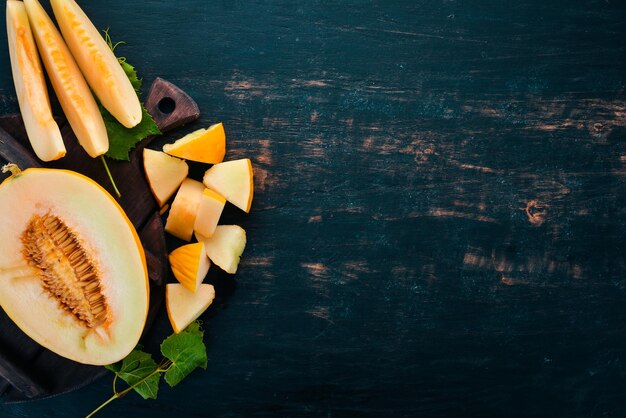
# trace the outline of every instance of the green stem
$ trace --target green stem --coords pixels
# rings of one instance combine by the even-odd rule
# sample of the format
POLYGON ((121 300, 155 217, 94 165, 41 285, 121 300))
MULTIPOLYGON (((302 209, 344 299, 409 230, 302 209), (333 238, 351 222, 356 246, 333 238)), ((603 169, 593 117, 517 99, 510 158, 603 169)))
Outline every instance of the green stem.
POLYGON ((86 418, 90 418, 92 417, 98 412, 110 403, 120 397, 116 394, 115 394, 103 403, 98 407, 91 412, 91 413, 86 416, 86 418))
POLYGON ((101 159, 102 161, 110 181, 113 187, 118 199, 121 198, 121 194, 117 187, 115 182, 110 171, 104 155, 101 155, 101 159))
POLYGON ((160 367, 153 371, 137 382, 121 392, 116 392, 115 385, 115 381, 117 378, 117 372, 114 381, 114 385, 113 387, 114 395, 112 396, 99 406, 86 416, 86 418, 90 418, 92 417, 106 406, 113 401, 126 395, 136 387, 143 383, 148 379, 158 373, 163 373, 168 371, 172 364, 173 363, 169 362, 166 367, 160 367))

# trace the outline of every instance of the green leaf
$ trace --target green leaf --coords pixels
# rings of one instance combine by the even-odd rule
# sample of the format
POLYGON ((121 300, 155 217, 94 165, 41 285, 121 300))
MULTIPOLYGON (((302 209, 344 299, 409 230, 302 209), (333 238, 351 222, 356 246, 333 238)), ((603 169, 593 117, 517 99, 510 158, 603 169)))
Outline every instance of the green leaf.
POLYGON ((206 348, 203 342, 203 333, 200 329, 198 324, 192 324, 188 329, 178 334, 174 334, 167 338, 161 345, 161 351, 164 356, 169 359, 172 363, 165 374, 165 380, 170 386, 174 386, 179 383, 194 370, 199 367, 206 369, 207 365, 207 357, 206 348))
POLYGON ((138 125, 130 129, 123 126, 105 109, 100 104, 100 108, 105 124, 109 140, 109 149, 105 156, 118 160, 129 161, 129 152, 138 142, 147 137, 153 135, 157 135, 161 133, 151 116, 142 105, 142 120, 138 125))
MULTIPOLYGON (((142 120, 138 125, 132 128, 127 128, 120 124, 99 102, 99 108, 104 120, 109 140, 109 149, 105 156, 118 160, 129 161, 129 152, 138 142, 147 137, 153 135, 157 135, 161 133, 152 117, 142 104, 142 120)), ((139 97, 142 84, 142 80, 138 78, 137 72, 133 66, 126 62, 125 57, 120 57, 118 60, 139 97)), ((110 48, 114 51, 117 46, 124 43, 120 42, 113 44, 107 30, 105 33, 105 38, 110 48)))
POLYGON ((122 379, 131 386, 139 384, 133 388, 137 392, 145 399, 157 399, 158 387, 160 379, 160 373, 154 373, 158 368, 156 362, 152 359, 151 355, 142 351, 135 349, 121 362, 106 366, 106 368, 116 373, 118 377, 122 379), (147 379, 140 383, 138 382, 150 375, 147 379))
POLYGON ((201 328, 201 321, 197 320, 188 325, 183 331, 186 332, 193 334, 198 335, 203 338, 204 333, 202 329, 201 328))
POLYGON ((139 79, 136 71, 134 67, 126 62, 125 58, 121 58, 117 60, 119 61, 127 76, 131 82, 131 84, 137 93, 140 94, 140 90, 142 86, 142 79, 139 79))

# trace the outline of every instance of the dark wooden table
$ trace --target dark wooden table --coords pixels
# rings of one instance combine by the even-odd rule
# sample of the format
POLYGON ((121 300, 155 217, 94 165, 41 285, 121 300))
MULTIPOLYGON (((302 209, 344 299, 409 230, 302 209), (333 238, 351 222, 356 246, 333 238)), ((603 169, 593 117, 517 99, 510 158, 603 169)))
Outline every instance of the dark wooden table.
MULTIPOLYGON (((228 138, 228 158, 250 157, 254 162, 256 195, 250 216, 232 215, 247 230, 249 242, 236 278, 215 277, 224 291, 204 318, 210 365, 173 389, 163 385, 158 401, 144 401, 133 395, 111 404, 103 416, 327 417, 444 416, 493 417, 626 417, 626 144, 626 3, 619 1, 315 1, 84 1, 80 2, 96 24, 128 44, 120 50, 148 82, 161 75, 186 90, 200 104, 201 120, 178 133, 224 121, 228 138)), ((110 395, 110 376, 71 394, 27 404, 0 404, 0 416, 82 416, 110 395)), ((17 111, 4 33, 0 31, 0 112, 17 111)), ((154 333, 171 332, 163 312, 154 333)))

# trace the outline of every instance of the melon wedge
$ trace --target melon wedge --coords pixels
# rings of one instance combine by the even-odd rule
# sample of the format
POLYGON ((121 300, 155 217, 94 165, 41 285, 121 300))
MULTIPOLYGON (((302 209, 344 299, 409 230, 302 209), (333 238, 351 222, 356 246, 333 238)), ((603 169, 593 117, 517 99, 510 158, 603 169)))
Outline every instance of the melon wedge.
POLYGON ((59 128, 52 115, 48 94, 41 63, 38 55, 24 3, 14 0, 8 0, 6 4, 6 14, 7 34, 13 78, 20 110, 29 140, 37 157, 43 161, 52 161, 60 158, 67 154, 59 128))
POLYGON ((97 365, 111 364, 125 357, 136 345, 142 333, 148 311, 149 285, 144 252, 137 233, 119 205, 103 188, 89 178, 75 172, 64 170, 32 168, 11 176, 0 185, 0 211, 4 214, 0 219, 0 306, 19 328, 39 344, 64 357, 82 363, 97 365))
POLYGON ((206 253, 203 242, 184 245, 176 249, 169 254, 169 261, 174 275, 178 281, 190 291, 195 292, 203 281, 207 274, 210 267, 210 261, 206 253))
POLYGON ((253 183, 253 171, 251 162, 248 158, 218 163, 206 171, 203 180, 205 186, 217 192, 224 197, 230 202, 244 211, 248 213, 250 210, 253 197, 254 188, 253 183))
POLYGON ((237 270, 240 258, 245 248, 246 242, 246 234, 244 229, 236 225, 218 225, 212 237, 204 237, 197 233, 195 234, 198 241, 203 242, 205 246, 206 252, 211 261, 229 274, 235 274, 237 270))
POLYGON ((100 33, 74 0, 51 0, 51 5, 58 24, 65 40, 90 86, 104 107, 123 125, 129 129, 135 126, 142 120, 142 109, 137 95, 127 76, 113 53, 100 33))
POLYGON ((168 215, 165 227, 165 231, 185 241, 190 241, 193 234, 193 229, 197 213, 204 188, 202 183, 192 179, 186 178, 182 183, 172 203, 170 211, 168 215))
POLYGON ((148 183, 152 192, 160 207, 162 207, 165 203, 176 191, 188 174, 188 166, 186 162, 177 158, 168 155, 162 152, 145 148, 143 152, 143 161, 144 169, 148 183))
POLYGON ((25 0, 24 4, 27 10, 32 30, 42 59, 53 87, 65 114, 79 142, 91 157, 96 157, 108 151, 109 143, 105 125, 97 105, 85 80, 59 32, 41 5, 37 0, 25 0))
POLYGON ((204 189, 203 194, 201 198, 194 225, 194 231, 203 236, 208 237, 212 236, 217 226, 226 202, 225 198, 214 191, 210 189, 204 189))
POLYGON ((166 304, 168 316, 175 333, 179 333, 206 311, 213 301, 215 297, 214 287, 209 284, 201 284, 196 292, 192 292, 180 284, 166 284, 166 304))
POLYGON ((172 144, 167 144, 163 146, 163 151, 173 156, 193 161, 211 164, 216 164, 222 162, 225 156, 226 146, 225 132, 222 123, 213 125, 206 129, 200 129, 189 134, 179 139, 172 144))

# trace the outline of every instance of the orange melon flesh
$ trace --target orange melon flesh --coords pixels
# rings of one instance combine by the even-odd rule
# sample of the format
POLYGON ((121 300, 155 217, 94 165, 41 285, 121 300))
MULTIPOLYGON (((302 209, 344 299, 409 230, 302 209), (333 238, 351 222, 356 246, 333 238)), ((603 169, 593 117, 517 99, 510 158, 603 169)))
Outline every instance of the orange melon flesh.
POLYGON ((248 213, 251 207, 254 189, 253 182, 253 171, 251 161, 247 158, 219 163, 215 165, 207 170, 204 176, 203 181, 206 187, 216 191, 230 202, 241 209, 248 213))
POLYGON ((175 157, 170 156, 162 152, 145 148, 143 152, 143 161, 146 177, 153 195, 161 208, 165 203, 176 191, 188 174, 188 166, 186 162, 175 157))
POLYGON ((206 254, 204 244, 201 242, 184 245, 176 249, 169 254, 169 261, 174 275, 178 281, 190 291, 195 292, 203 281, 207 274, 210 267, 210 260, 206 254))
MULTIPOLYGON (((19 328, 41 345, 62 356, 78 362, 96 365, 111 364, 125 357, 136 345, 142 332, 148 311, 149 285, 144 253, 136 231, 116 201, 101 187, 90 179, 72 171, 32 168, 10 177, 0 185, 0 211, 4 214, 0 219, 0 306, 19 328), (36 235, 44 241, 23 239, 33 220, 48 216, 59 218, 71 232, 92 264, 100 288, 81 287, 80 282, 74 282, 69 269, 45 270, 53 273, 57 282, 93 293, 105 301, 105 314, 98 326, 91 326, 67 309, 44 281, 44 271, 26 257, 28 245, 45 241, 45 234, 36 235)), ((45 260, 58 260, 55 256, 45 260)), ((57 290, 62 286, 54 285, 57 290)))
POLYGON ((226 141, 224 128, 222 123, 213 125, 206 129, 200 129, 189 134, 183 137, 171 144, 164 145, 163 151, 173 156, 193 161, 211 164, 216 164, 222 162, 224 158, 226 150, 226 141))
POLYGON ((169 319, 175 333, 179 333, 206 311, 213 301, 215 297, 214 287, 209 284, 201 284, 196 292, 192 292, 180 284, 166 284, 166 305, 169 319))
POLYGON ((240 258, 245 248, 247 240, 245 230, 236 225, 218 225, 212 237, 205 237, 197 233, 195 235, 198 240, 204 243, 206 252, 211 261, 229 274, 235 274, 237 270, 240 258))
POLYGON ((165 227, 165 231, 185 241, 190 241, 193 234, 193 229, 198 209, 204 188, 202 182, 187 178, 182 183, 172 203, 170 211, 168 215, 165 227))
POLYGON ((67 152, 58 126, 53 118, 41 63, 37 51, 24 4, 20 1, 8 0, 6 4, 6 13, 7 33, 13 78, 20 110, 29 140, 37 157, 43 161, 51 161, 63 157, 67 152))
POLYGON ((74 0, 51 0, 51 5, 59 27, 67 44, 91 88, 102 104, 121 124, 128 128, 136 126, 142 120, 142 109, 136 92, 114 54, 109 47, 104 39, 87 16, 74 0))
POLYGON ((102 116, 86 82, 63 39, 51 20, 41 5, 37 0, 23 0, 26 8, 37 45, 44 64, 56 94, 71 127, 81 145, 91 157, 96 157, 107 152, 109 147, 108 137, 102 116))
POLYGON ((210 189, 204 189, 202 198, 201 198, 197 214, 194 225, 194 231, 203 236, 208 237, 212 236, 217 226, 226 202, 225 198, 214 191, 210 189))

